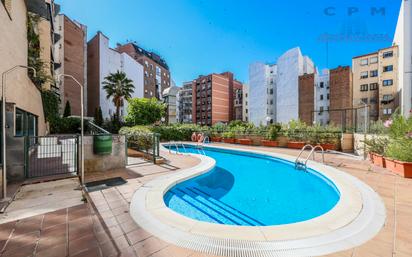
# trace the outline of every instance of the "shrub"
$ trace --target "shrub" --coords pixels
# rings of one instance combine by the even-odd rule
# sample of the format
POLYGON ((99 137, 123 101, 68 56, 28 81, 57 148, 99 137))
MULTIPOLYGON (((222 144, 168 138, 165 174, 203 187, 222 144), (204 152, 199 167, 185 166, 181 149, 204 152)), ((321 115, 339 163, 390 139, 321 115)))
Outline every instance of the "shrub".
POLYGON ((127 115, 125 118, 125 122, 133 126, 138 125, 151 125, 161 120, 162 117, 164 117, 166 108, 165 104, 161 103, 155 98, 148 99, 144 98, 133 98, 128 101, 128 106, 127 115))
POLYGON ((278 137, 280 133, 282 126, 279 124, 273 124, 269 126, 265 138, 269 140, 276 140, 278 137))
POLYGON ((60 118, 62 117, 54 117, 54 118, 50 120, 50 130, 51 134, 76 134, 81 133, 81 120, 80 118, 66 117, 60 118))
POLYGON ((389 143, 387 147, 385 152, 385 156, 401 161, 412 162, 412 117, 408 118, 408 119, 402 116, 396 112, 392 117, 392 119, 387 121, 385 124, 389 129, 389 143))
POLYGON ((235 132, 231 131, 227 131, 227 132, 222 133, 222 137, 228 139, 236 138, 234 137, 236 136, 235 132))
POLYGON ((67 101, 65 107, 63 115, 63 117, 67 117, 71 116, 71 106, 69 101, 67 101))
POLYGON ((391 140, 385 152, 385 156, 401 161, 408 162, 412 162, 412 139, 394 139, 396 140, 391 140))
POLYGON ((288 124, 286 132, 286 136, 290 139, 288 140, 297 141, 306 141, 307 139, 307 125, 303 122, 299 120, 291 120, 288 124))
POLYGON ((372 137, 374 138, 364 140, 365 147, 367 152, 371 153, 371 152, 382 155, 385 153, 385 150, 389 142, 389 139, 384 137, 372 137))
POLYGON ((130 147, 136 150, 148 152, 153 146, 153 133, 146 127, 138 126, 134 126, 136 127, 124 127, 119 130, 119 134, 124 135, 127 139, 128 143, 128 147, 130 147))

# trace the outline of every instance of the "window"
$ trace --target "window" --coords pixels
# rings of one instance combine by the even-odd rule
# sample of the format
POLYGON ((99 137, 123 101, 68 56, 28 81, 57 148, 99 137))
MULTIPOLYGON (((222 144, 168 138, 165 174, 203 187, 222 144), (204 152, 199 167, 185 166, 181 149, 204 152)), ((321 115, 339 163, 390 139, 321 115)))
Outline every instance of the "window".
POLYGON ((324 88, 324 82, 320 82, 320 88, 324 88))
POLYGON ((392 86, 393 84, 393 80, 391 79, 387 80, 383 80, 383 86, 392 86))
POLYGON ((365 79, 368 78, 368 73, 369 72, 365 71, 360 73, 360 77, 361 79, 365 79))
POLYGON ((323 112, 324 111, 324 107, 322 105, 320 108, 320 112, 323 112))
POLYGON ((368 98, 362 98, 361 101, 362 104, 368 104, 368 98))
POLYGON ((273 89, 270 89, 269 92, 270 95, 273 95, 273 89))
POLYGON ((19 109, 16 109, 15 120, 15 135, 16 137, 27 136, 33 136, 37 135, 37 116, 19 109))
POLYGON ((373 64, 378 62, 378 57, 371 57, 370 59, 370 63, 373 64))
POLYGON ((370 100, 370 104, 377 104, 377 99, 375 98, 371 98, 370 100))
POLYGON ((156 75, 161 76, 161 71, 160 67, 156 66, 156 75))
POLYGON ((368 91, 368 84, 364 84, 360 86, 360 91, 368 91))
POLYGON ((383 68, 383 72, 388 72, 393 71, 393 65, 388 65, 390 66, 384 66, 383 68))
POLYGON ((378 70, 374 70, 370 71, 370 77, 377 77, 378 75, 378 70))
POLYGON ((368 65, 368 59, 361 59, 360 64, 361 66, 365 66, 368 65))
POLYGON ((371 91, 379 89, 378 88, 378 83, 371 83, 370 86, 370 88, 369 88, 371 91))
POLYGON ((390 108, 384 108, 383 110, 383 114, 386 115, 391 115, 392 113, 392 109, 390 108))
POLYGON ((392 100, 392 95, 388 94, 384 95, 383 96, 383 100, 386 101, 392 100))
POLYGON ((330 94, 327 94, 327 100, 331 99, 330 98, 330 94))
POLYGON ((323 94, 320 95, 320 100, 323 100, 324 98, 323 94))
POLYGON ((145 60, 145 64, 147 68, 149 64, 147 60, 145 60))
POLYGON ((383 58, 388 58, 393 57, 393 51, 388 51, 383 53, 383 58))

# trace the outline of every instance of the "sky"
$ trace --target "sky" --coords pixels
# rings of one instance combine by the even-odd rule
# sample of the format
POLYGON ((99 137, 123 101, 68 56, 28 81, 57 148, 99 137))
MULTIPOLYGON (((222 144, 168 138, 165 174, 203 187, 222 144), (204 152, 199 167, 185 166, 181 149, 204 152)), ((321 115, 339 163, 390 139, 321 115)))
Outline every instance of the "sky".
POLYGON ((266 63, 275 63, 278 57, 291 48, 299 46, 304 55, 308 55, 319 69, 336 67, 340 65, 351 65, 352 57, 375 51, 391 45, 397 22, 401 0, 292 0, 145 0, 55 0, 61 7, 61 12, 74 19, 88 26, 88 40, 100 31, 110 38, 111 46, 129 41, 136 41, 141 47, 157 53, 163 57, 169 65, 172 78, 179 87, 184 81, 190 81, 201 75, 231 71, 238 80, 247 83, 249 64, 258 61, 266 63))

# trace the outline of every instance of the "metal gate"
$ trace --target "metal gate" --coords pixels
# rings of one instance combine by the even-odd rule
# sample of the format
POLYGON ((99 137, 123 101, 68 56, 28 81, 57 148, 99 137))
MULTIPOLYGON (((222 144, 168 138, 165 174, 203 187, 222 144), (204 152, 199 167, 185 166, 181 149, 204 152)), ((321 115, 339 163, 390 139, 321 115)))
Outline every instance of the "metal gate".
POLYGON ((76 175, 79 169, 78 167, 79 139, 77 135, 60 135, 56 136, 27 136, 25 139, 25 172, 27 178, 32 178, 59 175, 76 175))

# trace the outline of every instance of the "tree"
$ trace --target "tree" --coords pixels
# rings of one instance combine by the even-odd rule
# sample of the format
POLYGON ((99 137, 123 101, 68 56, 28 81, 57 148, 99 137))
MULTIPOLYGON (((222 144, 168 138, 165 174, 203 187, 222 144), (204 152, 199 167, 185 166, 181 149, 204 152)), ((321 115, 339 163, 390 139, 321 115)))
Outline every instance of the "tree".
POLYGON ((148 125, 152 124, 161 120, 161 118, 165 116, 166 105, 160 102, 155 98, 148 99, 146 98, 133 98, 128 101, 128 108, 127 112, 128 112, 127 116, 125 117, 125 121, 129 124, 134 126, 137 125, 148 125))
POLYGON ((111 98, 116 108, 116 114, 115 119, 119 121, 120 119, 120 107, 122 107, 125 100, 129 100, 132 96, 134 89, 133 81, 127 78, 126 73, 119 71, 115 73, 111 73, 105 77, 103 83, 104 87, 102 88, 106 91, 107 99, 111 98))
POLYGON ((67 101, 65 107, 63 115, 63 117, 67 117, 71 116, 71 106, 69 101, 67 101))
POLYGON ((103 118, 101 107, 99 106, 100 107, 96 108, 94 118, 95 124, 98 126, 102 126, 104 121, 103 118))

